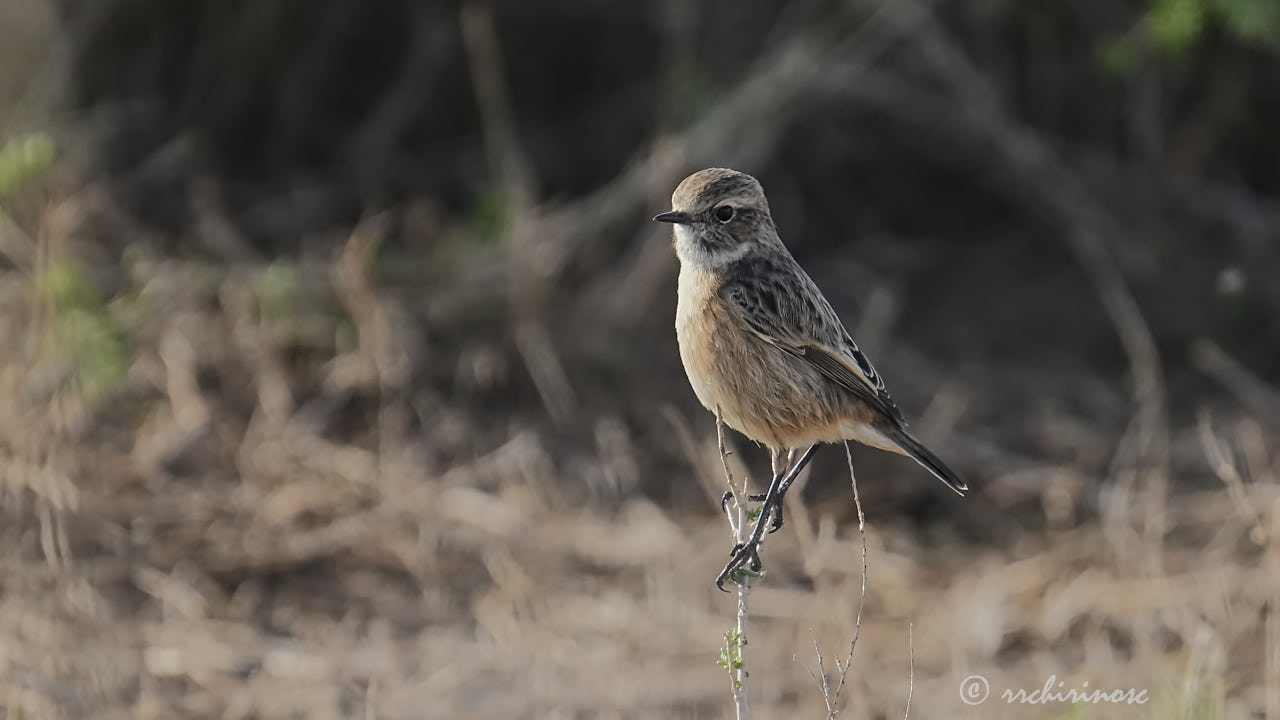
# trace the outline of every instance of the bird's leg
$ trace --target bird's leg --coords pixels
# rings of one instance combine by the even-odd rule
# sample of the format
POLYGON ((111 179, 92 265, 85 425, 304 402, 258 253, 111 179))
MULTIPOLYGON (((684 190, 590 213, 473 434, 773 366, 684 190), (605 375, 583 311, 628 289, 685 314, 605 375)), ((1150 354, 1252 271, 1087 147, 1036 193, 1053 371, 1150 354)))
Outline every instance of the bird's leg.
MULTIPOLYGON (((784 477, 794 455, 795 450, 785 450, 781 448, 771 449, 771 464, 774 478, 784 477)), ((771 534, 782 528, 783 518, 782 514, 785 491, 785 486, 779 486, 776 511, 773 515, 768 532, 771 534)), ((764 500, 766 496, 761 494, 749 495, 750 500, 759 502, 764 500)), ((753 570, 759 562, 757 558, 753 563, 753 570)))
MULTIPOLYGON (((798 475, 799 470, 793 473, 788 470, 785 474, 789 477, 779 488, 777 506, 769 531, 771 533, 778 531, 783 525, 783 502, 785 494, 798 475)), ((780 473, 778 467, 782 462, 781 451, 774 451, 773 458, 773 465, 775 477, 780 473)), ((788 468, 795 457, 797 449, 793 448, 787 451, 787 465, 783 465, 784 469, 788 468)), ((749 499, 756 501, 762 501, 765 495, 752 495, 749 499)), ((807 464, 807 459, 802 462, 807 464)))
POLYGON ((776 503, 777 490, 785 476, 781 473, 775 473, 764 496, 749 496, 751 500, 761 499, 763 503, 752 527, 752 533, 746 542, 738 542, 731 550, 731 558, 717 578, 716 583, 720 590, 725 591, 723 585, 726 579, 733 579, 736 583, 744 580, 736 575, 748 562, 752 572, 758 573, 762 565, 758 552, 758 545, 763 533, 763 528, 771 513, 771 509, 776 503))
MULTIPOLYGON (((776 449, 772 455, 772 467, 775 476, 785 474, 791 463, 794 456, 794 450, 788 450, 776 449)), ((782 528, 783 522, 784 497, 786 489, 786 485, 780 485, 777 492, 776 509, 771 520, 768 532, 772 534, 782 528)))
POLYGON ((780 512, 780 489, 790 485, 798 474, 807 464, 816 450, 818 444, 813 444, 803 453, 797 462, 790 467, 785 474, 781 473, 774 475, 763 500, 763 505, 754 525, 751 535, 747 541, 735 547, 731 558, 717 578, 716 584, 722 591, 725 579, 740 580, 734 576, 750 562, 752 570, 758 571, 760 566, 758 554, 758 544, 773 513, 780 512))
MULTIPOLYGON (((787 477, 782 485, 779 489, 780 496, 785 494, 800 472, 811 458, 815 446, 811 446, 801 458, 798 462, 798 467, 793 471, 788 471, 787 477)), ((796 450, 792 449, 789 454, 789 458, 793 458, 795 454, 796 450)))
MULTIPOLYGON (((782 449, 771 449, 771 461, 773 474, 768 489, 772 489, 780 485, 785 475, 786 466, 782 460, 782 449)), ((750 566, 753 571, 758 571, 762 565, 757 551, 750 559, 750 566)), ((769 496, 765 494, 748 494, 747 499, 754 502, 762 502, 769 496)), ((731 556, 735 555, 747 543, 737 543, 731 550, 731 556)), ((766 507, 762 506, 756 518, 765 517, 766 507)), ((726 493, 726 497, 722 497, 721 505, 723 511, 730 493, 726 493)))
MULTIPOLYGON (((789 465, 790 456, 789 453, 787 463, 784 463, 783 458, 784 449, 771 449, 771 466, 774 478, 784 475, 789 465)), ((748 499, 755 502, 759 502, 764 501, 766 494, 748 494, 748 499)))

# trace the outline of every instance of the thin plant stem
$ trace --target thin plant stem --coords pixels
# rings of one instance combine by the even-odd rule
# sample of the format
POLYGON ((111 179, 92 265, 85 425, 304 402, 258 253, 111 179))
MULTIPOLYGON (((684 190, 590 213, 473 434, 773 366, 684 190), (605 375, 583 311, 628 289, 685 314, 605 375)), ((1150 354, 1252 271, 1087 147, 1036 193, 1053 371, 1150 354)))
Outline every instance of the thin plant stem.
MULTIPOLYGON (((749 716, 748 676, 747 663, 748 654, 749 604, 750 587, 748 578, 744 577, 737 583, 737 613, 734 631, 726 636, 725 656, 732 682, 732 692, 736 720, 746 720, 749 716)), ((742 501, 746 496, 745 478, 741 491, 735 484, 728 462, 729 453, 726 448, 724 426, 720 410, 717 406, 717 440, 722 464, 732 501, 724 505, 731 532, 736 543, 745 543, 748 525, 745 508, 742 501)))
POLYGON ((910 709, 914 691, 914 651, 913 628, 913 623, 909 623, 909 684, 908 695, 904 715, 904 720, 909 720, 910 709))
MULTIPOLYGON (((844 445, 851 484, 858 520, 858 528, 861 544, 862 573, 858 608, 855 621, 855 632, 850 644, 846 659, 841 670, 841 679, 835 691, 837 698, 845 683, 855 647, 860 635, 867 585, 868 563, 868 553, 865 530, 865 517, 858 490, 853 465, 852 454, 848 441, 844 441, 844 445)), ((839 659, 836 664, 839 668, 839 659)))
POLYGON ((812 638, 818 661, 818 676, 810 673, 820 687, 827 710, 827 720, 834 720, 840 711, 839 704, 839 696, 847 680, 847 676, 852 663, 852 657, 860 635, 867 584, 868 555, 865 528, 865 517, 860 500, 853 467, 851 450, 846 440, 844 444, 854 499, 858 517, 858 529, 861 542, 862 574, 858 608, 855 621, 855 630, 845 659, 835 658, 836 667, 840 674, 838 683, 832 688, 830 679, 825 669, 824 660, 816 639, 812 638))

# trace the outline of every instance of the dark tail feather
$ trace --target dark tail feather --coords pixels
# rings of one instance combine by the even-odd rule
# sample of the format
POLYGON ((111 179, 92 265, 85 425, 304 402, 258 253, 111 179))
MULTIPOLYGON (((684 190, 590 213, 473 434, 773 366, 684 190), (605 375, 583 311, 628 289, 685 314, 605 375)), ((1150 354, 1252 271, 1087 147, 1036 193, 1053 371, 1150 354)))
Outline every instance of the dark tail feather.
POLYGON ((904 450, 910 456, 959 495, 963 497, 968 490, 967 485, 935 455, 908 432, 897 427, 885 433, 904 450))

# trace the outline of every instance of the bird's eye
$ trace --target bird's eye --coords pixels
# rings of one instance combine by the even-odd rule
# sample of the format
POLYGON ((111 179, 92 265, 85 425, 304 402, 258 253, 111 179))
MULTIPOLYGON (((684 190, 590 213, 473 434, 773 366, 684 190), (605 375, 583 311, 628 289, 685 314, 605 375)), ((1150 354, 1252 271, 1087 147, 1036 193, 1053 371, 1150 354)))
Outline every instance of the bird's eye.
POLYGON ((718 206, 714 211, 714 215, 719 222, 723 223, 727 223, 733 219, 735 212, 733 207, 726 205, 718 206))

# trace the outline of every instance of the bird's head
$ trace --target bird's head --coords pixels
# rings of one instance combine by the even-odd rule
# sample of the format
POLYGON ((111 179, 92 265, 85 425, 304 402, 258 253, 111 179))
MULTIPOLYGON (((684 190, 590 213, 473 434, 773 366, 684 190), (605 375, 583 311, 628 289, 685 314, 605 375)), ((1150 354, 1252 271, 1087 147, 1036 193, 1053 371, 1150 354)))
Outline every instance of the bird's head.
POLYGON ((681 262, 705 268, 719 267, 736 261, 757 250, 780 243, 762 187, 752 176, 730 169, 712 168, 699 171, 685 178, 676 188, 672 197, 672 211, 654 216, 654 221, 674 223, 674 245, 681 262))

